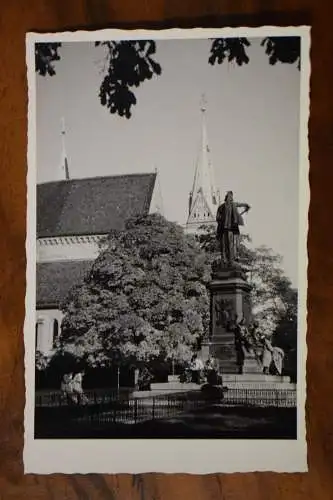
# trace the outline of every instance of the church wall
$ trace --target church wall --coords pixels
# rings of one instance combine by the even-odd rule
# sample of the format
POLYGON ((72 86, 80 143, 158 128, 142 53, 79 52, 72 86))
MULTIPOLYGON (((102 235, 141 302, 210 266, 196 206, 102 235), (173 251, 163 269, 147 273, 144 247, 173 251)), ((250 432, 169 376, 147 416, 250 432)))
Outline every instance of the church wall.
POLYGON ((63 314, 60 310, 56 309, 45 309, 41 310, 36 310, 36 322, 35 341, 36 351, 40 351, 41 353, 46 354, 50 352, 53 348, 56 337, 60 336, 61 332, 61 325, 63 314))
POLYGON ((95 236, 82 236, 64 237, 42 238, 37 241, 37 263, 52 262, 62 260, 93 260, 97 258, 99 251, 98 242, 102 236, 100 234, 95 236))

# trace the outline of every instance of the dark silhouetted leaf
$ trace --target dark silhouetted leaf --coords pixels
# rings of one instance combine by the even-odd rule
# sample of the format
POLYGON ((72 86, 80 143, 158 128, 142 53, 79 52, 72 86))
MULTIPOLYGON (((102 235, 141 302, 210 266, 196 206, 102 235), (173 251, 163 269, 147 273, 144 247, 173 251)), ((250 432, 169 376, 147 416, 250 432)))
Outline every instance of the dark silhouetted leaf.
POLYGON ((61 43, 35 43, 35 66, 36 72, 42 76, 46 76, 47 75, 52 76, 56 74, 54 62, 60 60, 60 56, 57 50, 61 47, 61 43))
POLYGON ((291 37, 267 37, 262 40, 261 45, 265 47, 265 51, 268 56, 270 65, 274 65, 278 62, 286 64, 292 64, 297 63, 298 70, 300 67, 300 57, 301 41, 300 37, 291 37))
POLYGON ((107 107, 111 113, 116 113, 120 116, 131 117, 131 112, 132 108, 137 102, 134 93, 129 89, 132 87, 139 87, 142 83, 156 75, 160 75, 162 70, 160 65, 152 58, 156 51, 156 42, 143 40, 142 41, 98 42, 95 45, 102 45, 106 47, 108 64, 105 75, 100 87, 99 97, 102 105, 107 107))
POLYGON ((229 62, 234 62, 241 67, 244 64, 248 64, 249 58, 246 52, 245 48, 251 45, 247 38, 222 38, 213 40, 212 46, 210 52, 209 63, 213 65, 216 63, 221 64, 226 60, 229 62))

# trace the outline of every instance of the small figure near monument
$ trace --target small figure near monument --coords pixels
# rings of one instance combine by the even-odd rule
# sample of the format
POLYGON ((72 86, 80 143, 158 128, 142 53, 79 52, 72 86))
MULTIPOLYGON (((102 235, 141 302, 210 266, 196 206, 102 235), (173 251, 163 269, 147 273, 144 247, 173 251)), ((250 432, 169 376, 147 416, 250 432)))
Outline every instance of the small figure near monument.
POLYGON ((71 373, 65 373, 62 379, 60 388, 62 397, 65 401, 71 402, 72 394, 72 384, 73 374, 71 373))
POLYGON ((151 389, 151 383, 153 378, 151 373, 148 368, 148 367, 145 366, 142 370, 140 370, 138 377, 138 390, 141 391, 150 391, 151 389))
POLYGON ((204 365, 202 360, 197 356, 199 355, 195 354, 192 357, 190 364, 190 368, 192 376, 192 382, 198 384, 200 384, 202 379, 202 373, 204 369, 204 365))
POLYGON ((278 375, 282 374, 284 354, 284 351, 280 348, 272 345, 271 340, 264 335, 260 338, 263 345, 263 352, 262 357, 263 373, 267 375, 272 371, 277 373, 278 375))
POLYGON ((75 400, 78 404, 85 404, 88 402, 88 398, 85 396, 82 385, 83 381, 84 372, 77 372, 74 376, 72 380, 72 389, 75 400))
POLYGON ((204 370, 205 372, 207 383, 211 385, 218 385, 219 381, 218 370, 218 365, 217 361, 214 357, 210 355, 205 364, 204 370))
POLYGON ((228 191, 223 202, 219 207, 217 211, 216 220, 218 224, 216 236, 220 244, 221 256, 222 265, 231 265, 239 260, 239 245, 240 235, 239 226, 244 224, 242 215, 250 210, 250 206, 246 203, 238 203, 233 200, 233 191, 228 191), (238 210, 238 208, 245 208, 241 214, 238 210))

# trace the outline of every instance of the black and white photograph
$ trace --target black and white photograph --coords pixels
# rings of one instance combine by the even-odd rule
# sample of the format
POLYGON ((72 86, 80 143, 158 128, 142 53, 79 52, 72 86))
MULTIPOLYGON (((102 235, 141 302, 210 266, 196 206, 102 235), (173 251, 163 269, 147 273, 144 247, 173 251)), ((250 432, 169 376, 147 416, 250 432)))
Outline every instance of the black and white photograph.
POLYGON ((115 30, 27 35, 27 60, 29 92, 27 256, 27 286, 25 332, 26 405, 25 416, 25 467, 28 472, 228 472, 261 470, 306 471, 305 392, 306 337, 308 186, 309 28, 262 27, 205 30, 125 31, 115 30))

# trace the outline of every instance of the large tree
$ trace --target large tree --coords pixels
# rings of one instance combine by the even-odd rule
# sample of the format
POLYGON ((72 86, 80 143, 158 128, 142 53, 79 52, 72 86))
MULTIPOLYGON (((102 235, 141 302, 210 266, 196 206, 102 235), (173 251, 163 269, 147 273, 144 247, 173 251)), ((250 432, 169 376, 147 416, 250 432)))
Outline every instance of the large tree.
MULTIPOLYGON (((112 41, 96 42, 95 46, 103 46, 105 50, 105 69, 98 93, 101 104, 109 109, 110 113, 115 113, 130 119, 132 112, 132 108, 137 102, 133 89, 137 87, 147 80, 162 73, 162 69, 159 63, 155 60, 156 50, 156 43, 151 40, 144 40, 138 41, 133 40, 129 41, 112 41)), ((252 44, 247 38, 220 38, 212 40, 208 61, 211 65, 224 63, 225 61, 241 66, 249 63, 250 59, 246 49, 252 44)), ((300 49, 301 41, 300 37, 267 37, 262 40, 261 44, 264 48, 269 60, 269 64, 274 65, 278 62, 285 64, 296 64, 300 69, 300 49)), ((60 60, 60 53, 61 43, 36 43, 35 48, 35 64, 36 72, 43 76, 52 76, 56 74, 56 62, 60 60)))
POLYGON ((181 227, 165 220, 162 216, 155 214, 127 220, 125 231, 112 231, 102 245, 100 253, 83 283, 72 290, 63 307, 64 314, 60 350, 69 353, 91 366, 138 365, 142 362, 152 362, 157 359, 181 362, 189 360, 200 339, 207 330, 209 319, 208 297, 206 286, 209 279, 209 268, 206 255, 200 248, 194 237, 185 235, 181 227))

